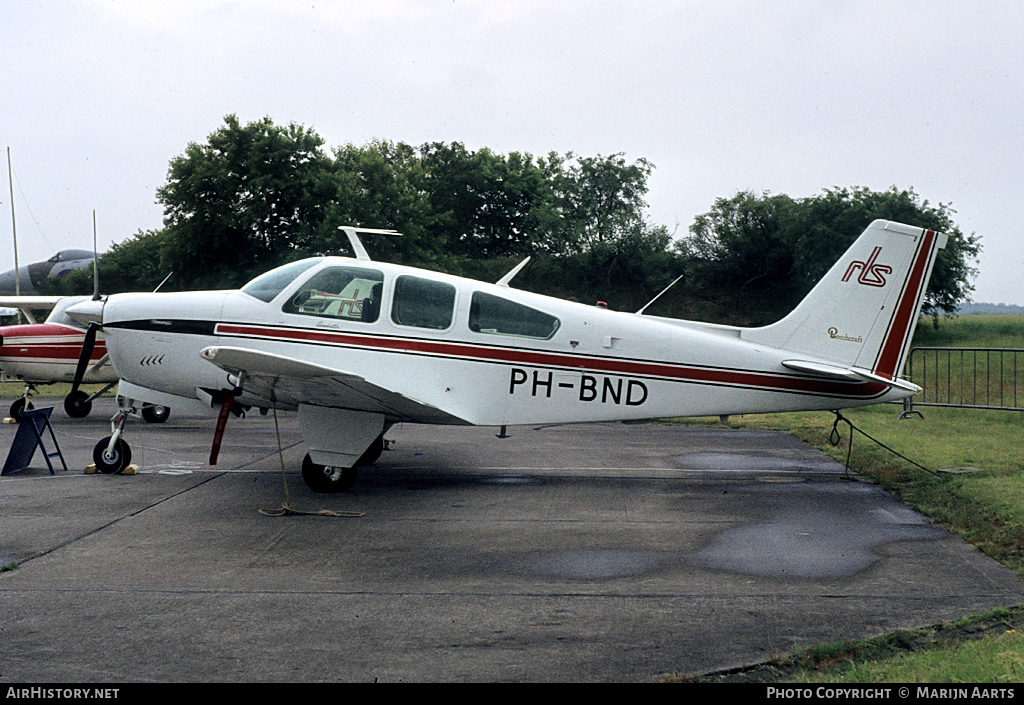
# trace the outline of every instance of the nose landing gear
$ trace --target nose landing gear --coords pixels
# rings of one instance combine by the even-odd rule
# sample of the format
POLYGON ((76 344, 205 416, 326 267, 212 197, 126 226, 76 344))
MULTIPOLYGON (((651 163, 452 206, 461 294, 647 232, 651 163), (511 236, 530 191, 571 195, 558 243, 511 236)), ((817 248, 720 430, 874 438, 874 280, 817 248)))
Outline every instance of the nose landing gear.
POLYGON ((119 397, 119 410, 111 419, 112 434, 98 443, 94 448, 93 459, 98 471, 105 474, 114 474, 121 473, 127 468, 131 461, 131 449, 122 437, 125 425, 129 416, 136 413, 135 402, 131 400, 127 400, 119 397))

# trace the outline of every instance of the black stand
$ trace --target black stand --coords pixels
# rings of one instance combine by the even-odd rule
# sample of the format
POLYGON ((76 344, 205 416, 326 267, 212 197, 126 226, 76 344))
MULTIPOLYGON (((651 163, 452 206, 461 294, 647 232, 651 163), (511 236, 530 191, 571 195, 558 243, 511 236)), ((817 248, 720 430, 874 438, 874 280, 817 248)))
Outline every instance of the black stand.
POLYGON ((30 463, 37 447, 42 448, 50 474, 54 475, 54 467, 49 458, 59 457, 65 471, 68 469, 61 453, 51 425, 48 421, 54 407, 44 407, 37 409, 23 411, 17 432, 6 461, 0 475, 7 475, 25 469, 30 463), (43 440, 42 433, 44 429, 48 429, 54 444, 55 452, 47 454, 43 440))

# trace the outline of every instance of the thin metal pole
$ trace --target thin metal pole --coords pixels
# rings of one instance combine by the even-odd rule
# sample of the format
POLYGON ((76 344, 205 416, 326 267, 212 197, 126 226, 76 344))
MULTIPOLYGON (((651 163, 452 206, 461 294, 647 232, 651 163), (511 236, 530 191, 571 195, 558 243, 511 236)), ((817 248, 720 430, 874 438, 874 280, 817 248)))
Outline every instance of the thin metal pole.
POLYGON ((13 180, 11 163, 10 146, 7 150, 11 203, 12 221, 12 228, 14 248, 15 280, 15 288, 16 296, 20 296, 20 273, 18 261, 18 253, 16 231, 15 208, 14 199, 13 180))
POLYGON ((93 300, 97 302, 100 298, 99 293, 98 270, 97 240, 96 212, 94 208, 93 213, 93 229, 94 241, 93 276, 94 282, 93 300))

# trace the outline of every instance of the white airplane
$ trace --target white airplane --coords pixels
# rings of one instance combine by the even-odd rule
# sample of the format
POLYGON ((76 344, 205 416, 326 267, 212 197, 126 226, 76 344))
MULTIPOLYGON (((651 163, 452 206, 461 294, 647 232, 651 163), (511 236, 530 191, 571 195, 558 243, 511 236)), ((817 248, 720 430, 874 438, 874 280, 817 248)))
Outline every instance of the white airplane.
POLYGON ((72 307, 70 315, 102 324, 111 360, 120 378, 120 411, 112 422, 112 435, 98 443, 93 454, 100 471, 117 473, 129 463, 130 449, 123 437, 124 420, 142 402, 219 412, 211 460, 213 465, 228 413, 240 405, 295 410, 308 451, 301 470, 309 487, 320 492, 344 491, 354 482, 357 466, 373 462, 382 451, 384 431, 399 422, 501 426, 835 409, 899 400, 919 392, 921 388, 899 378, 938 249, 945 246, 945 234, 887 221, 874 221, 791 314, 769 327, 741 328, 618 312, 511 289, 509 283, 525 261, 494 285, 370 259, 353 228, 346 228, 356 258, 320 257, 295 262, 265 273, 237 291, 118 295, 72 307))

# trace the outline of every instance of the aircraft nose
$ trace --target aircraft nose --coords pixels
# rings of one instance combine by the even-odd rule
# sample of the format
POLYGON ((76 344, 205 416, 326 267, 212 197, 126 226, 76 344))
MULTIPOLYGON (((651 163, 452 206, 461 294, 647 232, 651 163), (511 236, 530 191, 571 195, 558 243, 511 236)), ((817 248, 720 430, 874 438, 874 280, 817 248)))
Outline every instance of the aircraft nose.
POLYGON ((67 315, 83 324, 97 323, 102 324, 103 320, 103 308, 104 302, 101 300, 87 300, 69 307, 66 310, 67 315))

